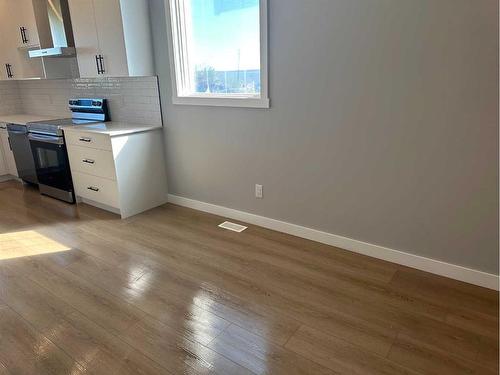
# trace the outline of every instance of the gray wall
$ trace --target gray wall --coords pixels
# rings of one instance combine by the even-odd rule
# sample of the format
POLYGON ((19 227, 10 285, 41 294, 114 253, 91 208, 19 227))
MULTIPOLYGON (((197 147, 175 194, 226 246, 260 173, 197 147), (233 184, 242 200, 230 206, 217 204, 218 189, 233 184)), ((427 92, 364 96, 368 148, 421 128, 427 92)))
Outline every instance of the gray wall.
POLYGON ((270 46, 270 97, 273 105, 270 110, 183 106, 172 106, 165 18, 163 0, 151 0, 156 61, 160 81, 163 112, 166 125, 167 167, 170 193, 253 213, 423 256, 498 274, 498 60, 498 1, 489 0, 269 0, 270 46), (264 200, 254 199, 254 183, 264 184, 264 200))

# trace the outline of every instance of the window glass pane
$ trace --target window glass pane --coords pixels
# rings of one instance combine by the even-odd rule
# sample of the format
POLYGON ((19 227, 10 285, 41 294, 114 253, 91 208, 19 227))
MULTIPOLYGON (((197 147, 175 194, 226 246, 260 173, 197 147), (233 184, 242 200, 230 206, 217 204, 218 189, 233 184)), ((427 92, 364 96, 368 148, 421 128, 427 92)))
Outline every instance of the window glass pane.
POLYGON ((187 0, 189 7, 190 26, 189 35, 189 57, 190 71, 193 75, 193 87, 194 93, 205 94, 209 93, 222 94, 245 94, 260 95, 260 38, 259 15, 259 0, 187 0))

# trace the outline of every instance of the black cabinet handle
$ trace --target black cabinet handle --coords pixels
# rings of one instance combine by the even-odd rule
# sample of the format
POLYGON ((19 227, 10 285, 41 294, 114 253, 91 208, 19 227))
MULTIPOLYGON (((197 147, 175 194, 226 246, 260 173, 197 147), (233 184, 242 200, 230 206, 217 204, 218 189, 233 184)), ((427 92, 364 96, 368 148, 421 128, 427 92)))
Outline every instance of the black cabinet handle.
POLYGON ((10 78, 14 77, 13 76, 11 68, 11 64, 5 64, 6 69, 7 73, 7 77, 10 78))
POLYGON ((104 74, 105 72, 104 62, 104 58, 101 54, 100 56, 100 62, 101 74, 104 74))
POLYGON ((88 159, 83 159, 82 162, 89 164, 94 164, 95 162, 94 160, 88 159))
POLYGON ((100 54, 95 56, 97 69, 97 73, 99 74, 103 74, 105 73, 104 62, 103 64, 104 57, 100 54))
POLYGON ((90 140, 92 139, 88 138, 81 137, 80 139, 79 137, 79 141, 83 142, 87 142, 88 143, 92 141, 90 140))
POLYGON ((96 192, 100 191, 98 190, 100 189, 92 186, 90 186, 88 187, 87 188, 87 189, 92 191, 96 192))
POLYGON ((100 55, 98 57, 99 62, 100 74, 103 74, 104 73, 103 62, 103 57, 104 56, 100 55))
POLYGON ((26 27, 22 26, 24 27, 20 27, 20 31, 22 40, 23 45, 24 44, 28 43, 28 39, 26 33, 26 29, 27 31, 26 27))
POLYGON ((96 65, 97 70, 97 74, 101 74, 100 71, 99 63, 99 59, 98 55, 95 55, 96 65))
POLYGON ((10 137, 8 137, 8 142, 10 150, 12 151, 12 149, 10 137))

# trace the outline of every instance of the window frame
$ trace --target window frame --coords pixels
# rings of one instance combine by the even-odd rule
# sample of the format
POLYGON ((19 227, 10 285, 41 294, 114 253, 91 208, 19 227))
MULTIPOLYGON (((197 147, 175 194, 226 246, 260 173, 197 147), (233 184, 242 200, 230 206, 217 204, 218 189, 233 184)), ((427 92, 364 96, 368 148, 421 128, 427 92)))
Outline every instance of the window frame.
MULTIPOLYGON (((270 108, 270 102, 268 92, 268 0, 259 0, 260 26, 260 95, 236 94, 205 94, 201 93, 188 95, 179 95, 178 88, 190 73, 187 69, 188 64, 184 63, 189 48, 181 42, 183 38, 177 36, 181 33, 186 21, 177 16, 174 21, 171 16, 176 9, 181 6, 185 0, 165 0, 166 5, 165 9, 167 22, 168 46, 171 79, 172 85, 172 98, 173 104, 182 105, 214 106, 231 107, 270 108)), ((180 12, 174 12, 178 15, 180 12)))

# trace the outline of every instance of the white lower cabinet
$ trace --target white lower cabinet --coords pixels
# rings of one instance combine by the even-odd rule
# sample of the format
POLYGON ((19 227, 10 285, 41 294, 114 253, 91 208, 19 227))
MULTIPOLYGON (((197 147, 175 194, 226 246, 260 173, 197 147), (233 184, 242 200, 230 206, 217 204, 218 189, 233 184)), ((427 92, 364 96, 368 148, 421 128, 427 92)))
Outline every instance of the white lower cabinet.
POLYGON ((5 163, 4 156, 3 147, 0 143, 0 176, 4 176, 8 174, 7 171, 7 169, 5 163))
POLYGON ((90 149, 94 149, 105 150, 112 151, 111 137, 105 134, 93 133, 81 131, 70 131, 68 129, 65 133, 65 139, 68 144, 73 145, 84 147, 90 149))
POLYGON ((123 219, 163 204, 167 202, 167 191, 162 128, 153 130, 115 136, 99 133, 87 132, 76 129, 65 129, 65 135, 70 165, 77 202, 82 202, 92 205, 120 214, 123 219))
MULTIPOLYGON (((18 173, 13 153, 10 146, 9 138, 5 123, 0 123, 0 139, 1 149, 0 156, 3 160, 3 166, 5 170, 5 173, 0 173, 0 175, 9 175, 13 176, 18 177, 18 173)), ((0 168, 1 171, 1 165, 0 168)))
POLYGON ((120 209, 119 195, 116 181, 111 180, 78 172, 73 172, 72 175, 73 181, 77 196, 91 200, 116 209, 120 209))
POLYGON ((69 158, 74 172, 78 172, 109 179, 116 180, 116 175, 113 154, 111 151, 95 149, 73 145, 70 148, 69 158))

